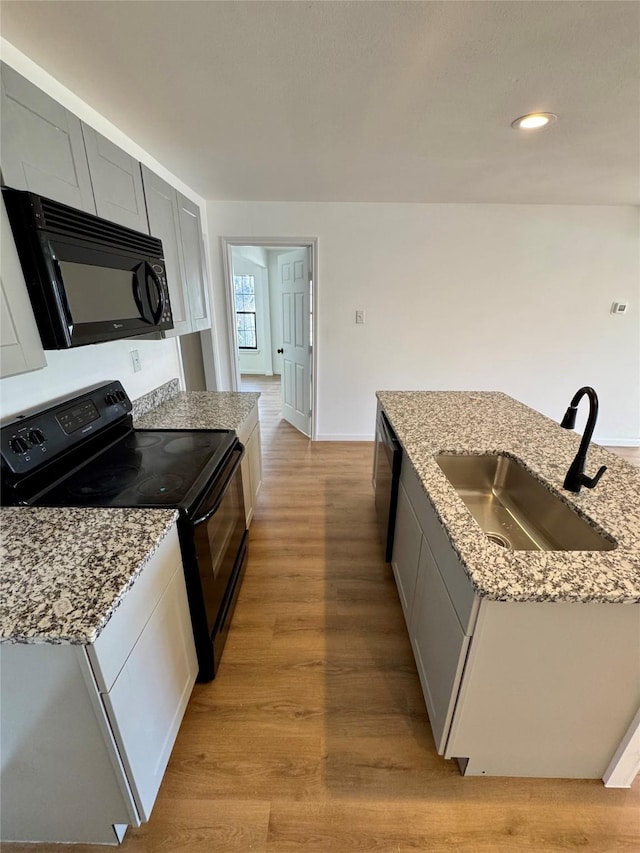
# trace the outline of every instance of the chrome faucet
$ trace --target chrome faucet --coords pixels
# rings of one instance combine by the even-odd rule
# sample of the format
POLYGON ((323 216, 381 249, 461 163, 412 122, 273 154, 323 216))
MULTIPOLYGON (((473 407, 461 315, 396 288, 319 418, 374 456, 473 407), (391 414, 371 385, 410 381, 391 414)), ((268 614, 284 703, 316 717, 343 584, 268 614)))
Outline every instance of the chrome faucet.
POLYGON ((596 392, 593 388, 585 386, 579 389, 575 394, 561 422, 561 427, 568 429, 573 429, 575 425, 578 404, 585 394, 589 399, 589 413, 587 422, 577 454, 569 468, 563 484, 565 489, 578 493, 583 485, 590 489, 594 488, 606 470, 606 466, 602 466, 593 478, 587 477, 584 472, 587 451, 594 429, 598 412, 598 400, 596 392))

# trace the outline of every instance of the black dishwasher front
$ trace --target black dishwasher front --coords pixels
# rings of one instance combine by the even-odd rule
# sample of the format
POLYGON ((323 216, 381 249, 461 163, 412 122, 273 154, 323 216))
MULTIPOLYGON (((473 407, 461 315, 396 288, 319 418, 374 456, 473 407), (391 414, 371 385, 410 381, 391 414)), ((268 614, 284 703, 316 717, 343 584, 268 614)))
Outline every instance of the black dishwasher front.
POLYGON ((375 505, 384 549, 385 561, 390 562, 392 557, 398 492, 401 464, 401 448, 397 438, 384 412, 379 408, 376 421, 376 444, 374 477, 375 489, 375 505))

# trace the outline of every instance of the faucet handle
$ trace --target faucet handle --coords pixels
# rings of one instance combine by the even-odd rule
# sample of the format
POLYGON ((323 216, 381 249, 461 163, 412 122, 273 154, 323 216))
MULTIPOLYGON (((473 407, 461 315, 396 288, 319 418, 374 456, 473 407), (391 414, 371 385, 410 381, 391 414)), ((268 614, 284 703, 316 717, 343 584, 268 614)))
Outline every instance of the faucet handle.
POLYGON ((593 478, 590 478, 583 474, 581 479, 583 484, 588 488, 591 489, 595 487, 602 476, 607 469, 607 466, 602 466, 593 478))

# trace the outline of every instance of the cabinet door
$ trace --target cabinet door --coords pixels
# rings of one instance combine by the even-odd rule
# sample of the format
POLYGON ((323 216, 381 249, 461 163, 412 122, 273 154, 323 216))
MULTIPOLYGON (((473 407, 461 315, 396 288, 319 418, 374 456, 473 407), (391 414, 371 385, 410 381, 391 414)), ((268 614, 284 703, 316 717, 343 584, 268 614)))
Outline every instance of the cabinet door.
POLYGON ((139 161, 87 125, 82 122, 82 130, 89 166, 97 213, 101 217, 141 232, 149 234, 149 229, 139 161))
POLYGON ((198 205, 178 193, 178 203, 183 256, 184 260, 185 278, 191 321, 192 331, 198 331, 212 327, 209 316, 208 287, 205 270, 200 214, 198 205))
POLYGON ((251 480, 253 495, 253 501, 255 506, 262 482, 260 425, 258 423, 252 433, 248 448, 248 453, 251 472, 251 480))
POLYGON ((0 327, 2 331, 0 342, 0 376, 3 377, 22 373, 47 366, 44 353, 33 314, 22 270, 17 254, 3 199, 0 205, 1 222, 0 243, 2 250, 0 256, 0 327))
POLYGON ((245 454, 241 463, 241 473, 243 493, 243 497, 245 512, 245 521, 247 530, 250 526, 254 511, 254 504, 253 491, 251 481, 251 468, 249 459, 246 451, 247 445, 245 445, 245 454))
POLYGON ((395 527, 394 544, 392 559, 392 566, 406 622, 410 625, 422 540, 422 534, 421 530, 403 486, 400 484, 399 488, 395 527))
POLYGON ((74 115, 4 63, 1 67, 2 81, 1 161, 4 184, 17 189, 28 190, 91 213, 96 212, 80 120, 74 115))
POLYGON ((256 403, 238 431, 238 437, 245 447, 245 452, 241 465, 242 479, 246 524, 248 529, 254 513, 256 500, 262 483, 261 445, 258 407, 256 403))
POLYGON ((469 641, 461 626, 427 542, 423 540, 420 557, 415 597, 411 620, 410 633, 414 654, 438 754, 443 754, 450 727, 469 641))
POLYGON ((174 329, 166 332, 166 336, 187 334, 192 331, 185 284, 184 265, 181 242, 178 202, 176 190, 156 175, 143 164, 141 169, 148 216, 150 234, 162 240, 166 272, 173 318, 174 329))
POLYGON ((197 673, 197 663, 183 571, 179 565, 109 693, 103 696, 104 703, 140 815, 144 821, 149 819, 197 673))

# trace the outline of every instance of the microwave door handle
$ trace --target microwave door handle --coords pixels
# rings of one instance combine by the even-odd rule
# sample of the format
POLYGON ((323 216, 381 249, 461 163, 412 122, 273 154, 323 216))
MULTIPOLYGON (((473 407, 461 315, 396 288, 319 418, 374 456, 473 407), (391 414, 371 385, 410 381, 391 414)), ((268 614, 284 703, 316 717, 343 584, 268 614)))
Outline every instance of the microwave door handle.
POLYGON ((228 470, 230 467, 230 472, 225 479, 222 485, 216 489, 216 498, 212 506, 208 508, 204 514, 194 519, 192 523, 194 527, 207 522, 215 513, 218 509, 221 503, 228 486, 231 481, 236 474, 240 462, 244 455, 244 447, 240 445, 241 449, 237 449, 232 452, 232 457, 236 456, 235 463, 227 465, 228 470))
POLYGON ((62 308, 64 314, 66 326, 68 330, 69 338, 72 335, 74 324, 72 315, 64 286, 62 272, 58 259, 54 256, 53 264, 56 280, 56 290, 59 304, 62 308))
POLYGON ((165 299, 163 290, 159 280, 155 273, 147 262, 142 262, 135 269, 133 273, 133 288, 135 301, 141 315, 144 320, 157 326, 163 314, 165 305, 165 299), (155 311, 152 307, 152 302, 150 290, 150 282, 154 284, 157 294, 157 306, 155 311))
POLYGON ((141 267, 144 271, 144 265, 140 264, 132 271, 132 287, 135 304, 142 318, 146 320, 148 319, 148 312, 143 300, 140 279, 141 267))
POLYGON ((152 312, 153 324, 158 325, 163 315, 165 308, 165 295, 164 290, 158 277, 148 264, 145 264, 147 277, 146 276, 147 286, 150 278, 153 283, 157 292, 157 307, 155 312, 152 312))

